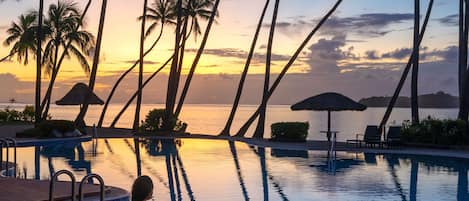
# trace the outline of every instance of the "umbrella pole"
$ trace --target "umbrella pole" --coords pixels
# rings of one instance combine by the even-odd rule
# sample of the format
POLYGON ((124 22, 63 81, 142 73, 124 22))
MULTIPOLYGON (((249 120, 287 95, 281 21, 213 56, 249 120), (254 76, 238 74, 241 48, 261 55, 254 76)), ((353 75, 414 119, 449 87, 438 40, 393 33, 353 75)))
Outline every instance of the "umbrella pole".
POLYGON ((331 138, 331 112, 332 111, 328 110, 328 127, 327 134, 328 142, 330 142, 331 138))

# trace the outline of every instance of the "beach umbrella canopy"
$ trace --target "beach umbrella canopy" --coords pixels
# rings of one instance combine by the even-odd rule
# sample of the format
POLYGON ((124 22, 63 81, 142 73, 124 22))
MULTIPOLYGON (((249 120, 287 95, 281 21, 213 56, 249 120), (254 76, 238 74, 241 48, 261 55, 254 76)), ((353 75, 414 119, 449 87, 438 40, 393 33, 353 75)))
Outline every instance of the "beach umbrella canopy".
POLYGON ((291 106, 291 109, 295 111, 300 110, 328 111, 328 130, 327 132, 329 142, 330 140, 330 135, 331 131, 330 129, 331 121, 330 115, 331 111, 362 111, 366 109, 366 106, 355 101, 339 93, 329 92, 330 93, 325 93, 310 97, 291 106))
POLYGON ((88 104, 97 104, 101 105, 105 103, 95 94, 89 88, 86 84, 82 83, 77 83, 63 98, 57 101, 56 102, 57 105, 81 105, 85 104, 85 99, 89 96, 88 100, 88 104))

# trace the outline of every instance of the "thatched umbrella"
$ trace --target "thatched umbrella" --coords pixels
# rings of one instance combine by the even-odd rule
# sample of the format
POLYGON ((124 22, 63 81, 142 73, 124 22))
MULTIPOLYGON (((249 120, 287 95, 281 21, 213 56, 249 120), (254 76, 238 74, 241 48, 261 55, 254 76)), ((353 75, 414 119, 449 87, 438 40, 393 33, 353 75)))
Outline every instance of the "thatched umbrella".
POLYGON ((328 141, 330 141, 331 129, 331 111, 344 111, 348 110, 355 111, 362 111, 366 109, 366 106, 355 101, 345 96, 338 93, 328 92, 330 93, 325 93, 308 98, 302 101, 291 106, 291 110, 305 110, 324 111, 328 111, 328 129, 327 133, 328 141))
POLYGON ((73 87, 63 98, 57 101, 56 102, 57 105, 80 105, 80 108, 84 103, 85 105, 86 98, 88 104, 97 104, 101 105, 105 103, 95 94, 89 88, 86 84, 82 83, 78 83, 73 86, 73 87), (88 100, 87 98, 88 95, 88 100))

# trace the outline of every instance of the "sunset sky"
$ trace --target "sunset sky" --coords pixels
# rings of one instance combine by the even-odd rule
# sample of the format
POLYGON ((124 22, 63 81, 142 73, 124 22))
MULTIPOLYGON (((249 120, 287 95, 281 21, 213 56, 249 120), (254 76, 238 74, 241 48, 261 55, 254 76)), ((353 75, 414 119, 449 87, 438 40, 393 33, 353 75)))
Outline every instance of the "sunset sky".
MULTIPOLYGON (((357 99, 368 96, 390 95, 394 89, 410 52, 412 42, 413 14, 413 0, 346 0, 308 44, 273 98, 271 104, 290 104, 302 98, 325 91, 337 91, 357 99)), ((261 0, 221 0, 217 22, 212 29, 205 53, 201 59, 188 101, 192 103, 231 103, 233 98, 258 19, 265 1, 261 0)), ((422 45, 421 60, 420 93, 429 93, 441 90, 457 95, 457 23, 458 1, 436 0, 430 22, 422 45)), ((106 98, 110 87, 120 74, 130 66, 138 57, 139 23, 136 19, 142 12, 142 0, 110 0, 108 6, 98 75, 97 94, 106 98)), ((282 0, 280 6, 280 10, 274 42, 273 73, 278 73, 321 16, 331 8, 335 1, 328 0, 282 0)), ((33 84, 35 73, 33 58, 28 66, 20 65, 14 57, 11 62, 0 63, 0 103, 13 97, 23 102, 33 102, 33 84)), ((265 62, 265 49, 274 1, 271 1, 250 73, 243 103, 255 104, 259 102, 265 62)), ((37 10, 37 1, 27 0, 7 0, 0 3, 0 42, 6 38, 6 28, 21 14, 31 10, 37 10)), ((64 62, 53 97, 59 98, 75 83, 80 81, 87 82, 87 77, 75 60, 64 62)), ((157 47, 146 59, 145 71, 147 75, 155 70, 170 56, 174 38, 174 27, 168 26, 161 42, 157 47)), ((145 92, 144 101, 148 103, 161 103, 164 99, 167 70, 162 75, 157 76, 145 92)), ((101 1, 94 1, 87 16, 85 29, 96 34, 101 1)), ((136 87, 135 73, 124 82, 115 102, 123 102, 136 87)), ((196 41, 191 38, 183 67, 189 68, 201 37, 196 41)), ((421 16, 425 14, 429 1, 423 0, 421 4, 421 16)), ((0 57, 7 55, 10 47, 1 46, 0 57)), ((147 44, 152 44, 156 34, 147 39, 147 44)), ((403 90, 404 96, 409 92, 409 86, 403 90)), ((86 1, 77 1, 83 8, 86 1)), ((55 2, 46 0, 46 5, 55 2)), ((207 24, 202 23, 203 30, 207 24)), ((46 86, 47 77, 43 80, 46 86)))

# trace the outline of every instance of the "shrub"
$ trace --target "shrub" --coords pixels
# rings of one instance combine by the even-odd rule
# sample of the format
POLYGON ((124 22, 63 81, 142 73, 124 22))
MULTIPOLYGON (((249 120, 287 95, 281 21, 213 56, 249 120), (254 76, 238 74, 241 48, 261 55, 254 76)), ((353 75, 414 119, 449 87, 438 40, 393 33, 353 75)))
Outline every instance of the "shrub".
POLYGON ((73 121, 61 120, 44 120, 35 128, 28 129, 24 131, 20 132, 18 132, 16 136, 22 138, 20 137, 27 138, 55 138, 54 133, 53 135, 53 130, 57 131, 61 133, 73 132, 76 128, 73 121))
POLYGON ((29 122, 33 122, 35 119, 35 111, 34 106, 28 105, 26 105, 22 113, 23 121, 29 122))
POLYGON ((275 123, 271 125, 272 137, 271 137, 273 141, 279 141, 298 142, 302 142, 306 141, 306 138, 308 134, 309 124, 308 122, 282 122, 278 123, 275 123))
POLYGON ((8 121, 19 121, 23 118, 21 118, 22 116, 21 112, 15 110, 11 110, 7 109, 4 111, 7 112, 8 116, 8 121))
POLYGON ((9 116, 7 112, 5 111, 1 111, 0 109, 0 122, 7 122, 8 120, 8 116, 9 116))
MULTIPOLYGON (((141 131, 154 132, 160 131, 164 131, 163 124, 163 120, 165 112, 165 109, 154 109, 149 111, 141 125, 140 128, 141 131)), ((172 131, 180 132, 181 131, 185 131, 186 124, 179 120, 173 115, 170 120, 170 128, 172 128, 172 131)))
POLYGON ((406 120, 403 124, 402 133, 402 137, 404 142, 413 143, 420 143, 440 145, 469 145, 469 136, 466 131, 467 130, 466 123, 461 120, 439 120, 429 117, 423 120, 418 124, 413 124, 406 120))

